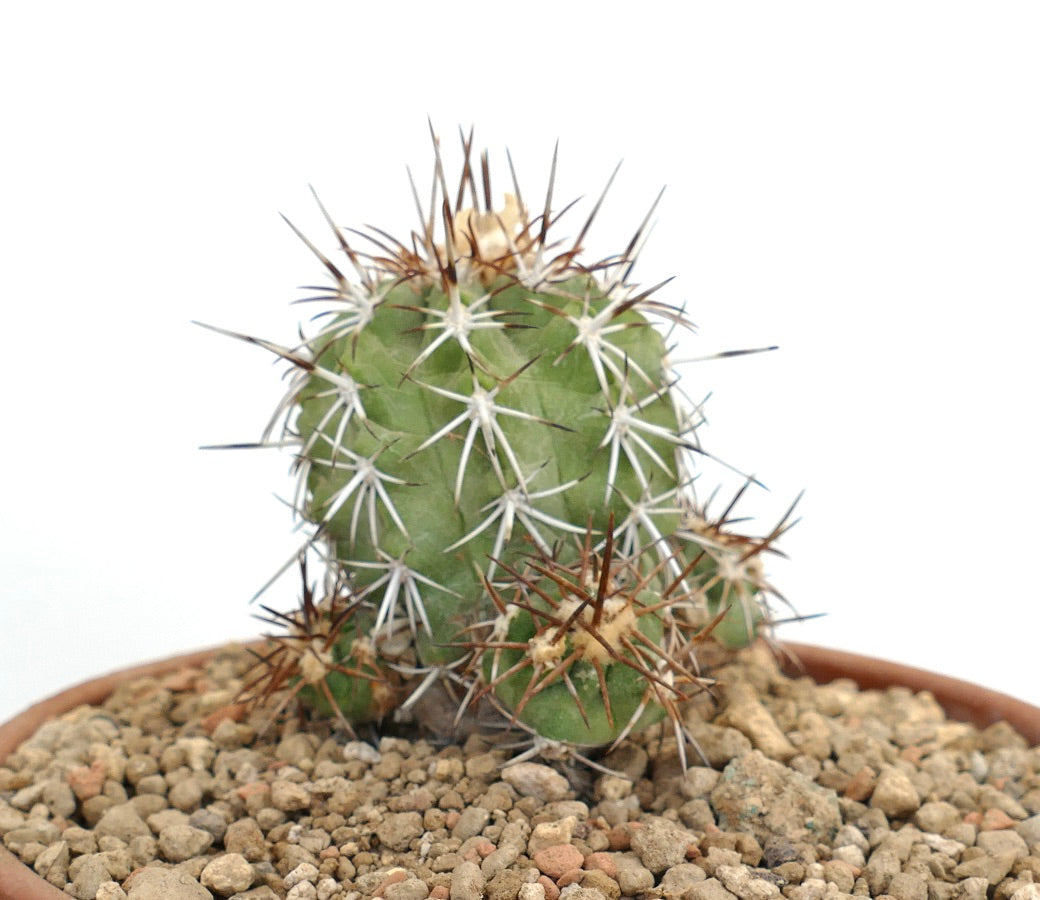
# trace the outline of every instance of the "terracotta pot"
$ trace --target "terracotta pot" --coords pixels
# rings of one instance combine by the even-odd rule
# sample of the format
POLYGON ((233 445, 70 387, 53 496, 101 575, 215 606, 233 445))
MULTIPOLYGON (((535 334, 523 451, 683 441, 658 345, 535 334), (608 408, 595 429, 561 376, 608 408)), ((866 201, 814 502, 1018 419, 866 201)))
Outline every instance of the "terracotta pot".
MULTIPOLYGON (((1040 744, 1040 708, 1003 694, 952 678, 899 664, 845 652, 786 642, 783 646, 792 659, 786 669, 789 674, 808 674, 821 684, 840 678, 850 678, 864 689, 904 686, 914 691, 930 690, 952 718, 984 727, 1001 720, 1007 721, 1033 745, 1040 744)), ((122 681, 149 676, 158 677, 186 668, 200 666, 222 648, 211 648, 123 670, 77 685, 37 704, 0 726, 0 765, 21 742, 29 737, 48 719, 83 704, 96 704, 103 701, 122 681)), ((67 900, 69 896, 46 882, 0 845, 0 900, 67 900)))

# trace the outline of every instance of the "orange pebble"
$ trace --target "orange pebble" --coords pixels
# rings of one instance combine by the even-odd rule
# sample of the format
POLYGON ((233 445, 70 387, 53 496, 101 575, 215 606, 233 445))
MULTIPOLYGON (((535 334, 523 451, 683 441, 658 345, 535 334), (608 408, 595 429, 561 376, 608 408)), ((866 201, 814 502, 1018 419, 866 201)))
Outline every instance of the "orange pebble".
POLYGON ((537 868, 545 875, 553 879, 558 879, 563 875, 573 869, 580 869, 584 861, 584 856, 578 848, 570 844, 557 844, 542 849, 534 853, 532 860, 537 868))
POLYGON ((617 865, 612 855, 605 852, 594 852, 587 855, 584 860, 584 868, 587 870, 593 870, 597 869, 603 872, 612 878, 616 878, 617 872, 617 865))
POLYGON ((556 884, 561 889, 571 884, 575 884, 580 882, 584 874, 583 870, 579 868, 575 868, 564 873, 557 879, 556 884))
POLYGON ((920 761, 924 754, 924 748, 917 745, 912 745, 903 749, 899 754, 900 758, 910 762, 916 766, 920 761))
POLYGON ((206 733, 211 735, 223 721, 230 720, 237 723, 243 721, 248 709, 248 705, 244 703, 235 703, 218 708, 203 718, 201 724, 206 733))
POLYGON ((243 785, 236 789, 237 796, 244 800, 254 795, 266 792, 270 792, 270 785, 263 782, 253 782, 243 785))
POLYGON ((843 793, 848 798, 857 802, 862 802, 869 798, 873 792, 876 785, 876 775, 873 769, 868 766, 864 766, 855 773, 846 785, 843 793))
POLYGON ((375 890, 373 894, 374 897, 382 897, 386 888, 392 885, 405 881, 409 877, 408 873, 403 869, 397 869, 390 872, 375 890))
POLYGON ((545 890, 546 900, 558 900, 561 892, 559 888, 554 881, 547 876, 543 875, 537 879, 537 883, 541 884, 545 890))
POLYGON ((66 780, 75 795, 80 801, 84 801, 100 794, 106 779, 107 764, 101 760, 96 760, 89 766, 77 766, 69 770, 66 776, 66 780))
POLYGON ((992 831, 1008 829, 1014 827, 1015 821, 1011 818, 1002 810, 995 808, 991 808, 986 810, 979 825, 980 830, 985 831, 992 831))

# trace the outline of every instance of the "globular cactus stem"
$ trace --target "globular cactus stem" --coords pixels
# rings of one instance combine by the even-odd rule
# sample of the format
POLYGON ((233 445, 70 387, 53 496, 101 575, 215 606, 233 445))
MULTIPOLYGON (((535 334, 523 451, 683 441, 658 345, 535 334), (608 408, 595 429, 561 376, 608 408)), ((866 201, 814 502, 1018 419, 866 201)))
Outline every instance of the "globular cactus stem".
POLYGON ((336 586, 321 602, 306 596, 302 613, 286 621, 296 639, 283 641, 267 687, 287 685, 318 710, 357 719, 383 716, 405 672, 427 685, 443 674, 465 692, 465 704, 485 696, 545 739, 581 745, 608 744, 666 715, 679 727, 678 704, 704 685, 692 653, 710 632, 733 644, 747 642, 769 619, 762 559, 786 523, 762 540, 729 533, 726 515, 712 520, 693 494, 699 411, 685 400, 667 356, 667 333, 690 325, 684 313, 630 280, 648 226, 649 213, 621 253, 591 263, 582 260, 583 242, 604 201, 601 196, 571 242, 555 239, 559 214, 552 209, 556 155, 542 209, 531 216, 510 163, 513 192, 495 209, 487 153, 474 170, 471 136, 463 139, 463 167, 456 190, 449 191, 436 138, 432 200, 424 209, 413 186, 421 227, 402 242, 377 229, 362 233, 343 229, 323 210, 342 257, 335 262, 294 228, 331 276, 331 285, 311 289, 308 301, 323 304, 316 332, 292 348, 241 335, 291 363, 290 385, 261 443, 293 446, 298 484, 294 508, 311 529, 308 545, 320 549, 336 586))

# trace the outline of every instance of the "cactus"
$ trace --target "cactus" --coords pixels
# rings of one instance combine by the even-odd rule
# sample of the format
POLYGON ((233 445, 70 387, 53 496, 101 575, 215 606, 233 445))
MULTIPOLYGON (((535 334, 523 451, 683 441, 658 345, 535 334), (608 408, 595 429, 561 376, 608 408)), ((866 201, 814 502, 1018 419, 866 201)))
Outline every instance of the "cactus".
POLYGON ((667 356, 669 332, 690 326, 684 313, 630 280, 653 208, 621 253, 592 263, 582 260, 583 242, 604 201, 601 196, 571 242, 555 239, 560 214, 552 209, 556 154, 542 210, 530 215, 510 161, 512 191, 495 210, 487 153, 474 168, 471 135, 463 138, 464 164, 456 190, 449 189, 436 137, 432 200, 425 210, 412 183, 421 225, 405 242, 374 229, 364 233, 339 228, 318 201, 342 256, 334 262, 294 227, 331 277, 331 285, 310 289, 308 301, 322 304, 317 331, 292 348, 241 335, 291 363, 289 387, 260 443, 292 447, 298 487, 293 507, 310 529, 307 546, 320 549, 330 574, 322 601, 306 586, 302 610, 290 617, 267 611, 289 630, 268 663, 264 694, 284 686, 318 710, 356 721, 384 716, 408 677, 412 693, 442 677, 462 689, 462 710, 483 698, 545 739, 577 745, 607 744, 667 715, 681 731, 678 704, 707 683, 696 668, 694 645, 713 634, 731 645, 748 641, 769 618, 761 559, 787 525, 758 540, 730 533, 727 514, 712 519, 692 491, 699 417, 679 389, 667 356))

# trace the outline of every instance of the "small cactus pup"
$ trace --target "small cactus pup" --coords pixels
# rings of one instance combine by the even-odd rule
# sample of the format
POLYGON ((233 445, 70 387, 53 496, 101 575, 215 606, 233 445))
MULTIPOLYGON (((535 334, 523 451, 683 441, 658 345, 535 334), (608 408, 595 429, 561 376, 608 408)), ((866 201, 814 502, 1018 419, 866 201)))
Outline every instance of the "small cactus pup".
POLYGON ((340 578, 326 587, 323 598, 316 599, 315 588, 307 582, 306 556, 300 556, 303 591, 299 610, 286 614, 261 605, 264 614, 257 617, 284 631, 271 637, 274 647, 258 657, 260 663, 258 676, 243 689, 247 695, 256 689, 258 699, 269 700, 288 687, 275 710, 275 716, 295 697, 322 714, 337 717, 349 733, 353 734, 352 723, 378 720, 398 704, 400 680, 394 672, 382 666, 369 637, 372 616, 360 603, 353 599, 340 578))
POLYGON ((704 686, 694 655, 695 645, 715 632, 731 644, 747 643, 770 619, 762 560, 786 525, 761 540, 737 536, 728 529, 728 513, 712 519, 693 493, 699 409, 685 399, 667 355, 672 331, 691 327, 683 312, 631 280, 654 207, 618 254, 595 260, 583 259, 584 242, 604 203, 605 190, 570 240, 556 237, 563 213, 553 209, 556 155, 541 208, 529 210, 510 159, 510 191, 496 207, 487 152, 475 163, 471 136, 463 136, 461 176, 450 189, 437 138, 430 201, 425 206, 412 182, 420 227, 403 241, 379 229, 360 231, 339 227, 318 201, 337 249, 331 258, 293 226, 332 279, 304 298, 320 307, 313 332, 292 347, 225 331, 265 348, 291 364, 288 389, 259 443, 292 448, 297 484, 293 507, 309 531, 305 550, 320 552, 335 589, 320 603, 305 593, 303 612, 279 619, 291 632, 269 664, 270 681, 320 711, 356 720, 380 717, 397 696, 407 705, 439 679, 461 695, 459 715, 482 698, 548 741, 605 745, 666 716, 680 729, 679 703, 704 686))

